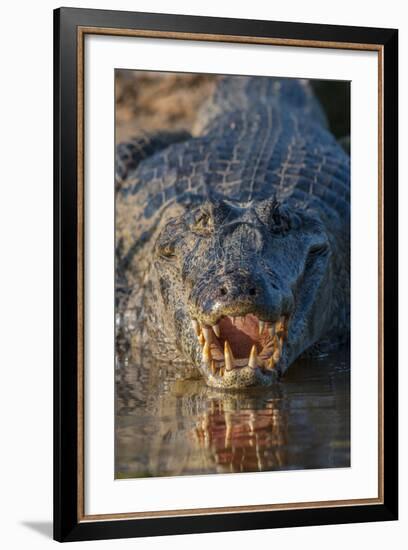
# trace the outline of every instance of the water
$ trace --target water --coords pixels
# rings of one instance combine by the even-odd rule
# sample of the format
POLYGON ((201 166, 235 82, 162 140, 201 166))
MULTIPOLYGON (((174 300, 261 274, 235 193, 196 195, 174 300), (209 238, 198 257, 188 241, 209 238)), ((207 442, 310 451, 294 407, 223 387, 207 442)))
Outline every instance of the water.
POLYGON ((299 469, 345 467, 350 466, 350 375, 348 350, 344 349, 324 358, 307 358, 298 360, 283 379, 272 388, 246 392, 225 393, 209 388, 190 371, 153 365, 141 366, 126 360, 119 362, 116 371, 116 478, 125 478, 299 469))

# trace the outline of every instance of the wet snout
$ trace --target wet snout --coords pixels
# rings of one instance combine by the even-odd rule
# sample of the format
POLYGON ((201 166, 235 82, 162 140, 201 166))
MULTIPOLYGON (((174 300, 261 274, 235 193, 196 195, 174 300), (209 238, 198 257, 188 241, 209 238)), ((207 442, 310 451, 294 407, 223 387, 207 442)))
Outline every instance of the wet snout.
POLYGON ((212 324, 224 316, 238 317, 253 314, 263 320, 276 321, 281 315, 289 313, 290 305, 290 298, 281 290, 275 287, 254 267, 252 272, 248 269, 241 269, 229 270, 192 290, 193 313, 195 317, 208 324, 212 324))
POLYGON ((252 302, 256 303, 256 297, 264 293, 264 286, 263 281, 256 280, 248 274, 238 274, 232 270, 219 280, 219 286, 215 292, 218 302, 227 305, 236 301, 244 302, 252 302))
POLYGON ((261 385, 270 385, 279 373, 281 364, 284 360, 285 346, 289 334, 290 318, 293 308, 293 295, 288 282, 279 275, 279 263, 275 273, 272 265, 264 261, 265 235, 258 225, 247 222, 241 224, 229 223, 217 237, 204 269, 200 270, 201 258, 197 258, 196 268, 188 282, 189 293, 188 300, 192 327, 197 337, 197 347, 201 346, 201 359, 200 368, 210 386, 226 388, 238 388, 261 385))
POLYGON ((276 287, 264 277, 262 272, 254 266, 252 275, 249 269, 226 272, 219 276, 200 280, 193 290, 190 299, 192 326, 202 349, 201 370, 207 378, 207 383, 216 387, 226 387, 237 388, 255 385, 269 385, 279 371, 290 322, 290 300, 287 295, 276 287))

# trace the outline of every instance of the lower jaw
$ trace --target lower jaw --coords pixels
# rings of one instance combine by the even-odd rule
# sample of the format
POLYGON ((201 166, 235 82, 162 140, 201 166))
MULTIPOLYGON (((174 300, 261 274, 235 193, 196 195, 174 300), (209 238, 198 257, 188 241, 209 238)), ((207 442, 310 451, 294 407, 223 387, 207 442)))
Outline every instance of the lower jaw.
POLYGON ((246 316, 221 318, 220 322, 212 326, 203 324, 193 320, 192 325, 197 336, 197 358, 201 359, 199 368, 208 386, 213 388, 237 390, 255 387, 267 387, 273 385, 279 378, 286 353, 289 318, 282 316, 275 323, 260 321, 253 313, 246 316))
POLYGON ((205 379, 208 386, 226 390, 236 390, 257 387, 269 387, 278 381, 279 377, 279 369, 271 370, 266 371, 260 368, 255 369, 248 366, 245 367, 235 368, 229 371, 225 371, 222 376, 206 372, 205 375, 205 379))

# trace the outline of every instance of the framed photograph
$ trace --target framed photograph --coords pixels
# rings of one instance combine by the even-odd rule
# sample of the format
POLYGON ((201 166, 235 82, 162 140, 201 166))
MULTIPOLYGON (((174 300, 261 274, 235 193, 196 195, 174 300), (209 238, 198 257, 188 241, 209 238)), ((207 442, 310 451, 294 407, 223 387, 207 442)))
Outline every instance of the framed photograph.
POLYGON ((65 541, 390 520, 397 520, 397 30, 62 8, 54 13, 55 327, 54 539, 65 541))

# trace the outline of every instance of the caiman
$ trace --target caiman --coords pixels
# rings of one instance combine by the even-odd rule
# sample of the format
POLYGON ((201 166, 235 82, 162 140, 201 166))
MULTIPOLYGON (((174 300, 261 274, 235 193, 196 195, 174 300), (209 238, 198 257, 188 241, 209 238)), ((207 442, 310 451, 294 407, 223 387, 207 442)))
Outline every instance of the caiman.
POLYGON ((323 111, 307 80, 233 76, 220 78, 213 94, 197 115, 197 122, 192 132, 160 132, 143 136, 118 145, 116 156, 116 297, 118 311, 134 314, 136 321, 130 326, 132 346, 146 351, 158 362, 192 365, 197 368, 209 386, 227 389, 240 389, 274 384, 301 353, 323 353, 346 341, 349 332, 350 270, 350 158, 330 131, 323 111))

